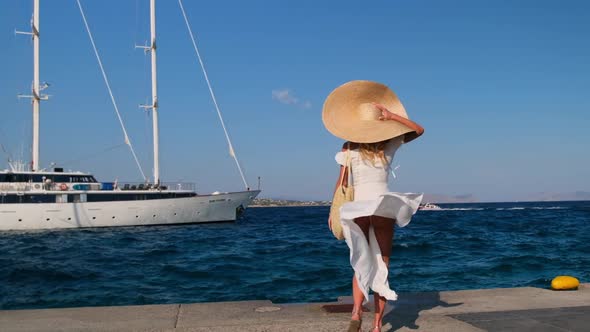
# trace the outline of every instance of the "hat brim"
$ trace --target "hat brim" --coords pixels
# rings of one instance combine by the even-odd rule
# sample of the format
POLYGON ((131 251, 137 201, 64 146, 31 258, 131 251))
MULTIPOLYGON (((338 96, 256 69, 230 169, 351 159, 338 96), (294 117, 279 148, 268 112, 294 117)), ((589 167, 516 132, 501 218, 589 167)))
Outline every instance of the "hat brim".
POLYGON ((396 121, 374 119, 363 119, 360 113, 360 108, 364 105, 374 103, 382 104, 391 112, 403 117, 408 118, 407 114, 400 100, 391 89, 380 83, 369 81, 351 81, 340 86, 330 93, 325 102, 322 113, 322 120, 327 130, 334 135, 348 141, 360 143, 372 143, 387 140, 399 136, 414 132, 415 130, 396 121))

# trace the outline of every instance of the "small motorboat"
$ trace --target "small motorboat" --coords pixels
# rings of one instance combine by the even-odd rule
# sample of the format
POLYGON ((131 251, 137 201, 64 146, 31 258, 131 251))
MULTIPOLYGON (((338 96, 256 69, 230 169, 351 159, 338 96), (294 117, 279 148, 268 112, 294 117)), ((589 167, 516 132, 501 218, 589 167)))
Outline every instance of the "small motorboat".
POLYGON ((439 206, 431 203, 427 203, 425 204, 420 204, 418 210, 441 210, 443 209, 439 206))

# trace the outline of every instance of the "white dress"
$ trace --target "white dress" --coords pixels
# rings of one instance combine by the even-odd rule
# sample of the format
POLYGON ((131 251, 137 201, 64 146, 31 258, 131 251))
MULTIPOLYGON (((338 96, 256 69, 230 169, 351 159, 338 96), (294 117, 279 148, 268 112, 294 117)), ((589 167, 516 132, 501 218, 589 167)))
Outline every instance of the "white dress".
POLYGON ((389 141, 385 148, 385 154, 388 164, 384 165, 380 160, 376 160, 374 165, 369 161, 363 160, 358 150, 351 150, 347 152, 338 152, 335 159, 341 166, 346 164, 346 153, 350 153, 350 160, 352 171, 352 181, 354 188, 354 201, 344 204, 341 208, 341 222, 346 242, 350 249, 350 261, 359 285, 367 302, 369 288, 389 300, 397 300, 397 295, 388 285, 388 269, 382 259, 381 254, 372 224, 369 231, 369 242, 358 225, 353 222, 355 218, 374 215, 395 219, 398 226, 403 227, 407 225, 417 210, 424 194, 390 192, 388 182, 392 161, 395 153, 403 142, 403 137, 398 137, 389 141))

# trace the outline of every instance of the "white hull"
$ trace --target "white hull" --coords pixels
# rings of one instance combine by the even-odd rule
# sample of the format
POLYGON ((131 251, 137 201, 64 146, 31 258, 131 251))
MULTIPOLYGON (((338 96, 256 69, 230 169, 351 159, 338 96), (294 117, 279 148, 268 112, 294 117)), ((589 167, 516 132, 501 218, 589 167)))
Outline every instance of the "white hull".
POLYGON ((29 230, 71 228, 104 227, 151 225, 162 225, 224 221, 234 221, 237 217, 237 210, 240 206, 246 208, 254 198, 258 195, 259 191, 247 191, 243 192, 225 193, 181 198, 175 198, 131 201, 90 202, 76 203, 48 203, 0 204, 0 230, 29 230))

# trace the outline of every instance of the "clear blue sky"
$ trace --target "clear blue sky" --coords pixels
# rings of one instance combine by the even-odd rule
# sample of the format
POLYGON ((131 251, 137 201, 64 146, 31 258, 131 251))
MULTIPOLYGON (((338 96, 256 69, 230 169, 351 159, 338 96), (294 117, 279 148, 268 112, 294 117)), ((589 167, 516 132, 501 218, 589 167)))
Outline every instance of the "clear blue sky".
MULTIPOLYGON (((399 95, 412 118, 426 127, 426 135, 398 151, 399 177, 392 185, 397 190, 449 194, 471 193, 483 200, 511 200, 532 192, 590 190, 590 4, 586 1, 412 1, 261 1, 184 1, 237 151, 252 187, 262 175, 264 196, 303 199, 329 199, 338 172, 333 156, 342 143, 322 128, 321 109, 324 98, 335 87, 352 79, 369 79, 387 83, 399 95)), ((123 138, 74 0, 41 1, 41 80, 50 82, 51 100, 42 104, 41 163, 64 162, 93 155, 97 156, 64 167, 92 172, 101 180, 136 180, 140 177, 126 147, 104 153, 100 151, 123 142, 123 138)), ((161 166, 164 180, 195 181, 200 192, 239 190, 243 187, 227 148, 176 1, 158 1, 159 90, 161 122, 161 166)), ((149 0, 95 1, 82 1, 124 118, 145 169, 151 173, 150 118, 136 106, 149 100, 149 57, 132 47, 149 39, 149 0)), ((0 55, 0 102, 1 108, 0 141, 15 155, 30 156, 31 102, 15 98, 17 93, 29 93, 32 76, 32 43, 27 36, 14 36, 14 29, 28 30, 33 1, 9 0, 0 3, 0 40, 4 48, 0 55)))

